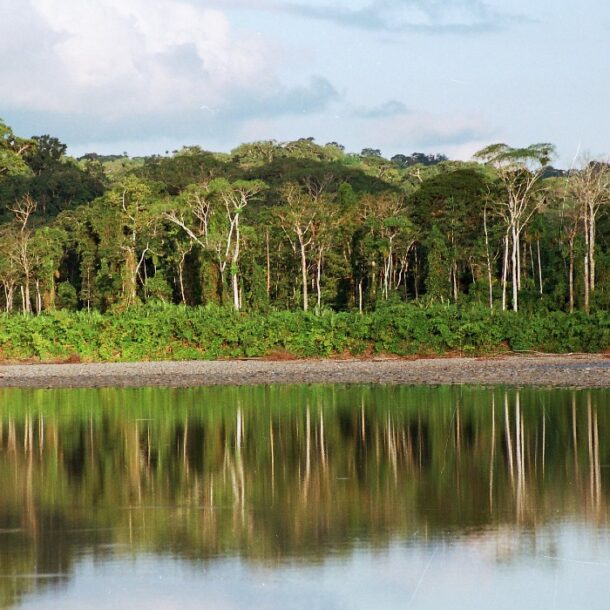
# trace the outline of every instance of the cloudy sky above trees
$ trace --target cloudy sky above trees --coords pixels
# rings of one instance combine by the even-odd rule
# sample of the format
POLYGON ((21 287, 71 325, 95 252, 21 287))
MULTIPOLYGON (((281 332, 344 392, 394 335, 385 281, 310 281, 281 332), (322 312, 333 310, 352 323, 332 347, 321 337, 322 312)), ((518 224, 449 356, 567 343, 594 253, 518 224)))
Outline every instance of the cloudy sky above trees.
POLYGON ((437 152, 464 159, 489 142, 504 141, 514 146, 549 140, 559 146, 559 165, 568 165, 578 149, 595 155, 610 152, 610 63, 610 4, 601 0, 566 1, 486 0, 0 0, 0 116, 21 135, 51 133, 69 144, 71 153, 98 152, 160 153, 193 143, 214 150, 228 150, 244 141, 263 139, 285 140, 313 136, 320 143, 336 140, 355 152, 365 147, 380 148, 387 157, 399 152, 437 152))

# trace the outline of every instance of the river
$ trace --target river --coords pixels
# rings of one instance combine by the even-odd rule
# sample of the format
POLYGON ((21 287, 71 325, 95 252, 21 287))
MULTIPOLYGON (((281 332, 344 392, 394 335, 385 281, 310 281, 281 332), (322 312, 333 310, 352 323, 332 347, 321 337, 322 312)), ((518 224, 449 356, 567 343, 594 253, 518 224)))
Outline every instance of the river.
POLYGON ((473 386, 333 386, 318 385, 187 388, 0 390, 0 607, 26 609, 301 609, 377 608, 426 609, 606 609, 610 591, 609 483, 610 463, 610 390, 483 389, 473 386))

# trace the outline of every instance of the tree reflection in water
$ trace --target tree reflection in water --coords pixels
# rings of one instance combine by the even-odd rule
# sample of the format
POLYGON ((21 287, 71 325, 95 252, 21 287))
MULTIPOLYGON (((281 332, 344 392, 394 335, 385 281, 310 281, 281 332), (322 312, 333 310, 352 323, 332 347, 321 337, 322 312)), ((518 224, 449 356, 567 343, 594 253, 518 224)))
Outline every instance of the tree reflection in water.
POLYGON ((27 591, 64 584, 83 555, 98 559, 147 552, 201 562, 232 555, 268 565, 294 561, 321 562, 330 554, 349 554, 355 547, 383 548, 396 539, 409 543, 416 531, 428 541, 461 538, 476 544, 493 544, 497 561, 511 561, 512 554, 525 552, 514 532, 527 532, 534 540, 537 528, 559 520, 572 519, 594 527, 607 525, 607 473, 610 425, 607 409, 608 391, 484 389, 472 387, 268 387, 187 389, 1 390, 0 398, 0 606, 9 608, 27 591))

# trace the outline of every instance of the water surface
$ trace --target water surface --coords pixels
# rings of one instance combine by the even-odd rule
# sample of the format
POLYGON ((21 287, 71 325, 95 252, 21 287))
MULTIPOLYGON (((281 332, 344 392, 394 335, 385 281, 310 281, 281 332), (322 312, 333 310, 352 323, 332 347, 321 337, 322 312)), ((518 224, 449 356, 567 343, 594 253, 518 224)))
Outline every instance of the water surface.
POLYGON ((608 495, 610 464, 610 392, 456 387, 275 387, 170 389, 0 390, 0 607, 40 609, 195 608, 370 608, 473 609, 606 608, 610 587, 610 549, 608 495))

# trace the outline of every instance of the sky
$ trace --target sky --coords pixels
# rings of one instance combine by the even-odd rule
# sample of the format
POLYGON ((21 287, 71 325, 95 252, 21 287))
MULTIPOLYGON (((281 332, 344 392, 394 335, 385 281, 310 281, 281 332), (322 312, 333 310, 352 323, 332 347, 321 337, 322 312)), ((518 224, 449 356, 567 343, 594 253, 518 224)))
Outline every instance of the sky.
POLYGON ((504 142, 514 147, 549 141, 558 147, 557 166, 569 167, 578 154, 607 157, 610 147, 610 2, 603 0, 503 0, 0 0, 0 117, 22 136, 50 134, 68 144, 70 154, 98 153, 163 154, 186 145, 199 145, 208 150, 229 151, 243 142, 270 139, 281 141, 313 136, 319 144, 336 141, 355 153, 366 147, 379 148, 386 157, 414 152, 443 153, 454 159, 467 159, 486 144, 504 142))

